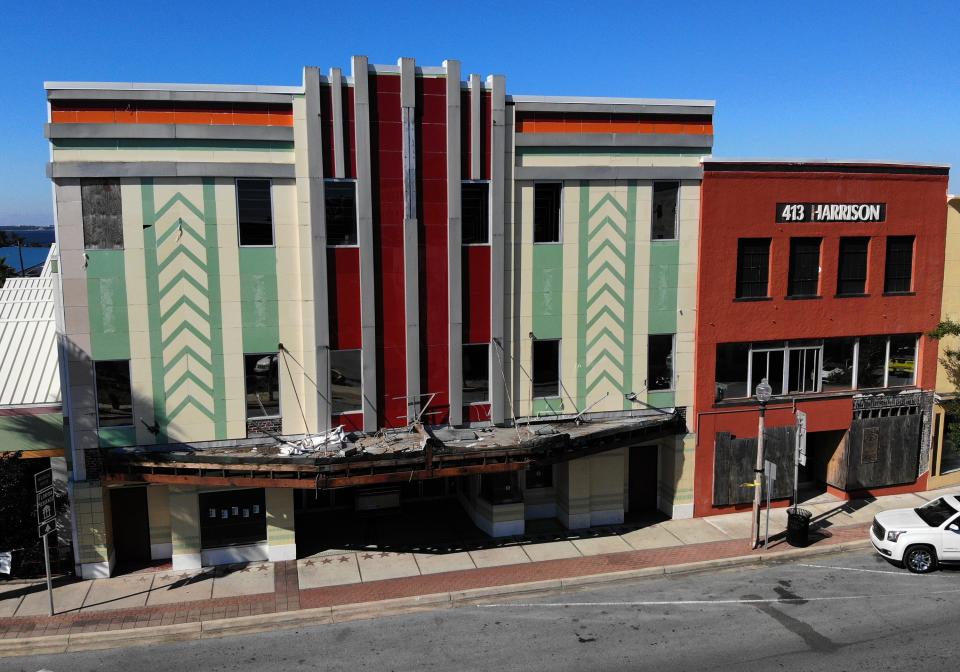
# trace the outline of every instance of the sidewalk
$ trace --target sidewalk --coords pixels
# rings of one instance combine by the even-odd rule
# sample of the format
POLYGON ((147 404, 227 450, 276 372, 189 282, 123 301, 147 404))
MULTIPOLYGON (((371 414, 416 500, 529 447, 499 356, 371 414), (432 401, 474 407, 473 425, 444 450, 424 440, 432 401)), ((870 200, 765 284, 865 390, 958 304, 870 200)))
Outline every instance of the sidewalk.
MULTIPOLYGON (((526 540, 497 547, 440 554, 334 550, 299 560, 182 572, 161 569, 105 579, 64 583, 53 590, 57 616, 46 616, 45 584, 0 585, 0 655, 22 655, 31 651, 19 645, 66 647, 69 638, 82 634, 188 624, 198 627, 181 631, 197 638, 213 624, 218 634, 231 634, 228 619, 274 614, 252 620, 266 630, 271 621, 291 621, 299 610, 333 608, 399 598, 416 598, 414 602, 448 603, 509 592, 506 586, 535 583, 526 590, 560 588, 627 578, 641 574, 689 570, 688 563, 716 561, 717 566, 772 560, 796 553, 778 535, 767 552, 749 550, 750 512, 699 519, 671 520, 620 534, 538 542, 526 540)), ((865 542, 868 525, 878 510, 917 506, 945 492, 930 492, 842 502, 824 496, 802 505, 813 512, 813 542, 808 552, 839 550, 841 544, 865 542)), ((786 509, 771 510, 770 536, 786 529, 786 509)), ((318 613, 311 622, 331 621, 318 613)), ((375 609, 368 617, 384 611, 375 609)))

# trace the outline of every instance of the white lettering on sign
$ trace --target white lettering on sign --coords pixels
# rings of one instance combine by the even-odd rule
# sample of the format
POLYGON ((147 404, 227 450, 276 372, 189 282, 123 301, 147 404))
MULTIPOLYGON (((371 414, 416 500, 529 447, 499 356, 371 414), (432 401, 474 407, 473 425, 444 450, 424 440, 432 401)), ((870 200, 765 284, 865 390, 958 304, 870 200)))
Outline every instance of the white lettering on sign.
POLYGON ((788 222, 885 222, 886 203, 777 203, 776 214, 777 223, 788 222))

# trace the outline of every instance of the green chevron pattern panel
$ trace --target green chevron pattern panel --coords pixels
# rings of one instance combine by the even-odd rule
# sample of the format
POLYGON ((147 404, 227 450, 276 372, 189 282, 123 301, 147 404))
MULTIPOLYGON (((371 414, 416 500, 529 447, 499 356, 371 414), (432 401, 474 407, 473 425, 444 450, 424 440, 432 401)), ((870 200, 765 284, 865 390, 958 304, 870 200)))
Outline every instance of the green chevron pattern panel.
POLYGON ((226 438, 220 279, 214 187, 212 180, 204 180, 202 184, 155 184, 149 179, 142 182, 144 241, 149 309, 155 419, 161 431, 157 441, 218 439, 226 438))
MULTIPOLYGON (((632 390, 634 276, 636 237, 636 184, 630 183, 624 187, 592 185, 582 181, 580 188, 579 222, 578 363, 577 388, 578 406, 583 409, 598 401, 608 394, 623 400, 623 394, 632 390)), ((629 402, 621 401, 625 409, 629 402)))

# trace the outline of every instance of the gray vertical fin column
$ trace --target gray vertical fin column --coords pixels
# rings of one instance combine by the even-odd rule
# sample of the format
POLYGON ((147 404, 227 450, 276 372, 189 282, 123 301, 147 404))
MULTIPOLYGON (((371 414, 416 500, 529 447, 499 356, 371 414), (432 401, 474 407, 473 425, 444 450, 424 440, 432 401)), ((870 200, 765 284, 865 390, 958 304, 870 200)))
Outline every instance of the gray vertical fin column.
POLYGON ((483 156, 482 139, 482 94, 483 90, 479 74, 471 74, 469 78, 471 127, 470 140, 471 159, 470 168, 470 179, 478 180, 482 178, 482 160, 483 156))
MULTIPOLYGON (((492 75, 487 78, 487 86, 491 90, 492 113, 489 121, 492 125, 490 188, 491 283, 491 334, 492 348, 501 347, 504 341, 504 267, 505 171, 505 78, 501 75, 492 75)), ((505 423, 505 411, 506 381, 499 365, 491 368, 493 373, 490 387, 491 421, 499 426, 505 423)))
POLYGON ((321 109, 320 104, 320 79, 319 68, 307 66, 304 70, 304 97, 305 117, 302 128, 296 133, 295 141, 304 143, 305 151, 300 153, 295 167, 298 197, 306 206, 311 244, 310 250, 313 294, 313 312, 312 317, 315 333, 316 370, 313 377, 317 386, 316 404, 318 428, 306 428, 320 434, 330 426, 329 332, 324 182, 323 169, 321 109))
POLYGON ((334 177, 340 179, 346 176, 345 166, 346 164, 344 142, 343 95, 342 69, 334 67, 329 70, 329 82, 331 93, 331 106, 333 130, 334 177))
POLYGON ((415 126, 416 86, 416 68, 414 58, 401 58, 398 62, 401 80, 402 157, 403 165, 404 239, 403 251, 404 263, 405 344, 406 370, 407 417, 409 421, 419 413, 420 376, 419 263, 419 238, 417 212, 416 165, 416 130, 415 126))
POLYGON ((356 161, 357 169, 357 199, 358 241, 360 257, 360 307, 362 363, 361 379, 363 418, 363 428, 365 432, 374 432, 378 429, 377 408, 377 370, 374 253, 370 119, 369 80, 369 68, 366 56, 353 56, 352 61, 352 72, 354 84, 356 161))
POLYGON ((463 394, 462 350, 463 330, 462 307, 462 236, 461 213, 461 111, 460 62, 455 60, 448 60, 443 63, 446 73, 446 139, 448 228, 447 232, 448 310, 448 348, 449 422, 453 425, 463 424, 463 394))

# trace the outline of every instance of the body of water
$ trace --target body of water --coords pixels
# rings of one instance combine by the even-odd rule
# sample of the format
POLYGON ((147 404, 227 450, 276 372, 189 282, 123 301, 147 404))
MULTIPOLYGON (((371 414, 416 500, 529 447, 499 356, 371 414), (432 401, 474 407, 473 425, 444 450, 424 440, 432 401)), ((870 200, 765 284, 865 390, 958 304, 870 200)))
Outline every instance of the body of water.
MULTIPOLYGON (((22 247, 22 252, 23 264, 25 268, 30 268, 37 265, 43 264, 49 252, 49 247, 22 247)), ((17 247, 0 247, 0 258, 4 258, 7 265, 15 269, 18 273, 21 271, 20 264, 20 257, 17 247)))

